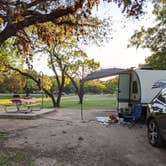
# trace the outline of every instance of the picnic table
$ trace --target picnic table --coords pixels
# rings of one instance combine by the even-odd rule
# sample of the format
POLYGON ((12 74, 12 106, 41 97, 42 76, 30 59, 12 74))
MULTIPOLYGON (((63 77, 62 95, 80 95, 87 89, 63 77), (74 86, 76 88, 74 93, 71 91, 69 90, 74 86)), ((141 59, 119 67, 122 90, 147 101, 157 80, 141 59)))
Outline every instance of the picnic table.
POLYGON ((22 98, 15 98, 11 99, 12 104, 14 104, 16 106, 17 110, 17 112, 23 111, 21 108, 24 106, 27 106, 27 110, 24 111, 31 111, 32 111, 31 107, 31 103, 32 104, 36 102, 35 99, 29 98, 24 98, 26 99, 22 98))
POLYGON ((33 111, 34 110, 41 110, 41 103, 39 102, 35 102, 37 101, 33 98, 29 98, 29 97, 27 98, 15 97, 10 100, 11 102, 11 104, 7 104, 1 105, 0 106, 1 107, 3 108, 5 112, 10 113, 15 113, 13 112, 22 113, 28 113, 33 111))

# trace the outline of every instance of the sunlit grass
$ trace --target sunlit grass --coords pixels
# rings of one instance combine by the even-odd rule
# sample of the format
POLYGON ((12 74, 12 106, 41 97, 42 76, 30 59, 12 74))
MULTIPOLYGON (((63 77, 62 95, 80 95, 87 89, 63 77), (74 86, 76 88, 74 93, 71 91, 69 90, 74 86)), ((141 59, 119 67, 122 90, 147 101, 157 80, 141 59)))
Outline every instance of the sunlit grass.
MULTIPOLYGON (((115 109, 116 107, 116 97, 115 97, 111 95, 85 95, 84 97, 83 108, 86 109, 115 109)), ((64 96, 62 97, 61 106, 63 108, 79 109, 80 107, 78 96, 74 95, 70 96, 69 94, 68 96, 64 96)), ((48 98, 43 98, 43 104, 44 108, 49 108, 53 107, 50 98, 46 97, 48 98)), ((11 98, 9 99, 0 99, 0 103, 1 105, 6 104, 11 104, 11 98)), ((42 102, 42 98, 35 98, 36 102, 42 102)))
MULTIPOLYGON (((116 97, 109 95, 85 95, 83 104, 83 108, 86 109, 115 109, 116 107, 116 97)), ((63 96, 62 99, 61 104, 61 108, 63 108, 78 109, 82 106, 79 103, 79 101, 78 96, 63 96)), ((44 100, 44 106, 48 107, 52 107, 52 104, 50 100, 45 101, 45 98, 44 100)))
POLYGON ((1 105, 6 104, 11 104, 13 103, 9 100, 11 99, 0 99, 0 103, 1 105))

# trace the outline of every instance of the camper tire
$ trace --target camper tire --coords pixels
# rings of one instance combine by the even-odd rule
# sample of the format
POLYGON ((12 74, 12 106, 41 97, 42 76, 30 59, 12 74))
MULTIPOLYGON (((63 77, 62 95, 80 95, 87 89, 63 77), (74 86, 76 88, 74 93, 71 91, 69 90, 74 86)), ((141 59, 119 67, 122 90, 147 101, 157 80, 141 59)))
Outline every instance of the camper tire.
POLYGON ((161 147, 163 143, 163 141, 161 137, 157 123, 154 119, 150 119, 148 125, 148 140, 151 145, 155 147, 161 147))

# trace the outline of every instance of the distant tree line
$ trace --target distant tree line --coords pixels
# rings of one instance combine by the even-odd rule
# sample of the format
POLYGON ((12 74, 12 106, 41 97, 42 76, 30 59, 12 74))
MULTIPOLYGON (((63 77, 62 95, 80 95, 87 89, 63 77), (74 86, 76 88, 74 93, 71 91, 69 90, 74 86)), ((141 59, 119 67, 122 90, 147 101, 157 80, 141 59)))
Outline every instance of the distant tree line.
MULTIPOLYGON (((27 93, 31 94, 36 93, 41 93, 41 88, 40 90, 32 80, 25 77, 21 75, 16 72, 11 72, 8 74, 1 74, 0 77, 0 93, 19 93, 27 95, 25 94, 27 93)), ((86 82, 84 86, 84 92, 88 94, 103 94, 101 93, 108 94, 114 94, 116 93, 118 77, 113 79, 105 81, 95 80, 86 82)), ((45 75, 45 80, 47 76, 47 84, 50 83, 47 86, 54 95, 57 95, 58 91, 58 86, 56 80, 51 77, 45 75)), ((75 94, 77 93, 75 88, 72 83, 70 79, 67 79, 64 86, 63 93, 64 94, 75 94)), ((76 77, 75 81, 78 82, 80 81, 76 77)))

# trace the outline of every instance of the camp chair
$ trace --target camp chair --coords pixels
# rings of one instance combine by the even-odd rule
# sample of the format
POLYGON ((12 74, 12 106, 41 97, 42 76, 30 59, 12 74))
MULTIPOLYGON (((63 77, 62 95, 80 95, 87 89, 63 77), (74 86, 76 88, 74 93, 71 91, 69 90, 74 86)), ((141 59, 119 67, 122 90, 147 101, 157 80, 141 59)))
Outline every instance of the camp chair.
POLYGON ((122 115, 122 116, 125 122, 130 122, 129 127, 131 127, 135 125, 141 118, 142 113, 142 109, 140 104, 136 104, 136 106, 135 104, 132 112, 131 115, 124 115, 126 114, 122 115))

